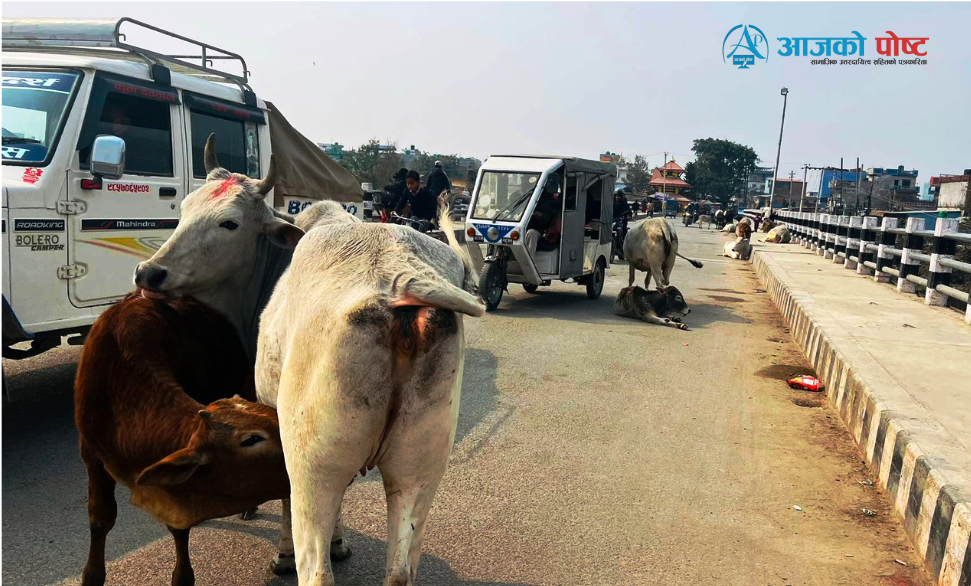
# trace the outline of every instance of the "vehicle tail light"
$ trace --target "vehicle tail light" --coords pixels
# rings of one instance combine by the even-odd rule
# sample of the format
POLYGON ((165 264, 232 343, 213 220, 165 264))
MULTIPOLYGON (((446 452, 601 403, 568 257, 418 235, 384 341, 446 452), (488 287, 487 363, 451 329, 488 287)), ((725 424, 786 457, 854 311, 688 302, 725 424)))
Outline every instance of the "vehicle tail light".
POLYGON ((474 237, 476 233, 475 229, 471 227, 467 228, 466 233, 468 237, 474 237))
POLYGON ((102 180, 99 178, 95 178, 93 179, 82 179, 80 183, 80 188, 83 190, 97 190, 102 188, 102 180))
POLYGON ((519 240, 520 236, 519 232, 517 230, 513 230, 510 234, 509 236, 511 240, 515 242, 519 240))

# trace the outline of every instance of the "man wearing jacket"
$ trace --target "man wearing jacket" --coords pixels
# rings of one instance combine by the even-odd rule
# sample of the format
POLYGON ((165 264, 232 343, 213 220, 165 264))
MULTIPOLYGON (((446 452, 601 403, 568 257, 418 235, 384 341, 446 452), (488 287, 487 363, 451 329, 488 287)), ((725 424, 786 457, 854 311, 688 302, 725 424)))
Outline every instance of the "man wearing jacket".
POLYGON ((434 221, 437 217, 438 198, 428 189, 420 187, 420 176, 417 171, 412 170, 407 173, 406 180, 406 188, 402 196, 395 209, 396 214, 403 215, 402 212, 406 206, 410 206, 410 215, 421 219, 434 221))
POLYGON ((443 168, 442 161, 436 161, 434 165, 434 170, 426 177, 426 188, 437 198, 444 191, 450 191, 452 187, 449 179, 443 168))

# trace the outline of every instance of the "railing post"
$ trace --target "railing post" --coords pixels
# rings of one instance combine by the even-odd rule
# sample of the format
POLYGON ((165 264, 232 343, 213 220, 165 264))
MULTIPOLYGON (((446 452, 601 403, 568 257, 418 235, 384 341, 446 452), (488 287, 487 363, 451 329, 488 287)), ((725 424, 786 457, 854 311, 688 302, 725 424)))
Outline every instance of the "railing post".
POLYGON ((862 218, 862 226, 860 230, 859 251, 859 262, 856 268, 857 274, 864 275, 873 275, 873 269, 865 265, 865 261, 873 262, 874 255, 867 247, 867 245, 875 242, 873 234, 877 226, 877 218, 869 216, 862 218))
MULTIPOLYGON (((952 268, 941 266, 940 259, 953 259, 956 248, 956 241, 943 238, 946 234, 957 231, 959 220, 950 218, 937 218, 934 230, 934 238, 931 251, 930 270, 925 296, 925 303, 929 305, 946 306, 948 298, 946 294, 941 293, 936 290, 937 285, 950 285, 952 268)), ((971 303, 968 315, 971 319, 971 303)))
POLYGON ((823 231, 824 228, 823 219, 824 214, 816 213, 814 216, 814 232, 815 236, 812 247, 812 250, 818 254, 822 254, 820 251, 822 248, 825 241, 823 231))
POLYGON ((904 293, 915 293, 917 285, 905 279, 909 275, 918 275, 920 265, 919 261, 913 260, 910 255, 915 252, 920 253, 922 250, 922 239, 913 233, 919 230, 923 230, 924 220, 920 218, 908 218, 905 227, 907 233, 902 251, 899 274, 897 282, 897 291, 904 293))
POLYGON ((849 270, 856 270, 860 261, 859 249, 860 235, 860 228, 862 225, 862 218, 858 216, 851 216, 849 220, 846 243, 844 248, 845 252, 845 260, 844 267, 849 270), (858 260, 853 260, 850 256, 856 256, 858 260))
POLYGON ((892 248, 895 242, 895 235, 887 231, 897 227, 898 218, 883 217, 880 233, 880 239, 878 247, 877 256, 875 261, 876 267, 873 278, 876 281, 882 283, 889 283, 891 280, 891 276, 883 272, 882 268, 888 264, 893 257, 885 249, 892 248))
POLYGON ((829 233, 829 228, 830 214, 820 214, 820 238, 819 245, 817 249, 817 254, 825 258, 827 257, 829 233))
POLYGON ((833 262, 841 264, 845 263, 847 239, 846 238, 849 221, 849 217, 845 216, 838 216, 836 220, 836 230, 834 240, 833 262), (840 255, 841 251, 843 254, 842 258, 840 255))
POLYGON ((808 223, 808 227, 809 227, 806 245, 810 250, 815 251, 818 246, 818 240, 819 234, 818 230, 819 226, 818 222, 819 218, 818 213, 810 213, 808 223))
POLYGON ((838 218, 833 214, 826 215, 825 230, 825 241, 823 255, 824 259, 831 260, 835 251, 836 229, 838 218))

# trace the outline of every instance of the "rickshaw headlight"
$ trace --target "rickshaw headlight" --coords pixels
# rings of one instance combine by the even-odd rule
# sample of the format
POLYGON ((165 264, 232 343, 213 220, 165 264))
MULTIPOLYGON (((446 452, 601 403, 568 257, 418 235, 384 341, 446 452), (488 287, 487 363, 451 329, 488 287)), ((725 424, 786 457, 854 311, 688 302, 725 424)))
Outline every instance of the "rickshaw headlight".
POLYGON ((520 236, 519 232, 516 230, 512 230, 509 236, 511 240, 515 242, 519 240, 520 236))
POLYGON ((466 233, 468 237, 474 237, 476 234, 475 228, 470 227, 466 229, 466 233))

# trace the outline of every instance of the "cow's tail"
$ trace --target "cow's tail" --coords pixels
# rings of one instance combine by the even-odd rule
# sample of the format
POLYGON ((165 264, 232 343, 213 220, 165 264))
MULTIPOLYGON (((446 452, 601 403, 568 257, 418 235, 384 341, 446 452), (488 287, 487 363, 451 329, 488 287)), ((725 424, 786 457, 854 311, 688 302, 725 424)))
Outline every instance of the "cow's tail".
POLYGON ((699 261, 691 259, 677 252, 677 256, 687 261, 693 266, 696 268, 703 268, 703 263, 699 261))
POLYGON ((462 260, 464 267, 464 272, 463 289, 470 293, 475 293, 475 289, 478 284, 478 277, 467 249, 459 243, 455 235, 454 225, 451 219, 451 207, 444 196, 445 191, 439 199, 439 216, 438 221, 440 229, 444 232, 449 245, 458 255, 462 260))
POLYGON ((409 307, 423 307, 444 309, 461 313, 474 317, 481 317, 485 312, 485 305, 474 295, 433 274, 403 272, 394 277, 391 288, 391 292, 394 299, 390 304, 392 308, 409 307))

